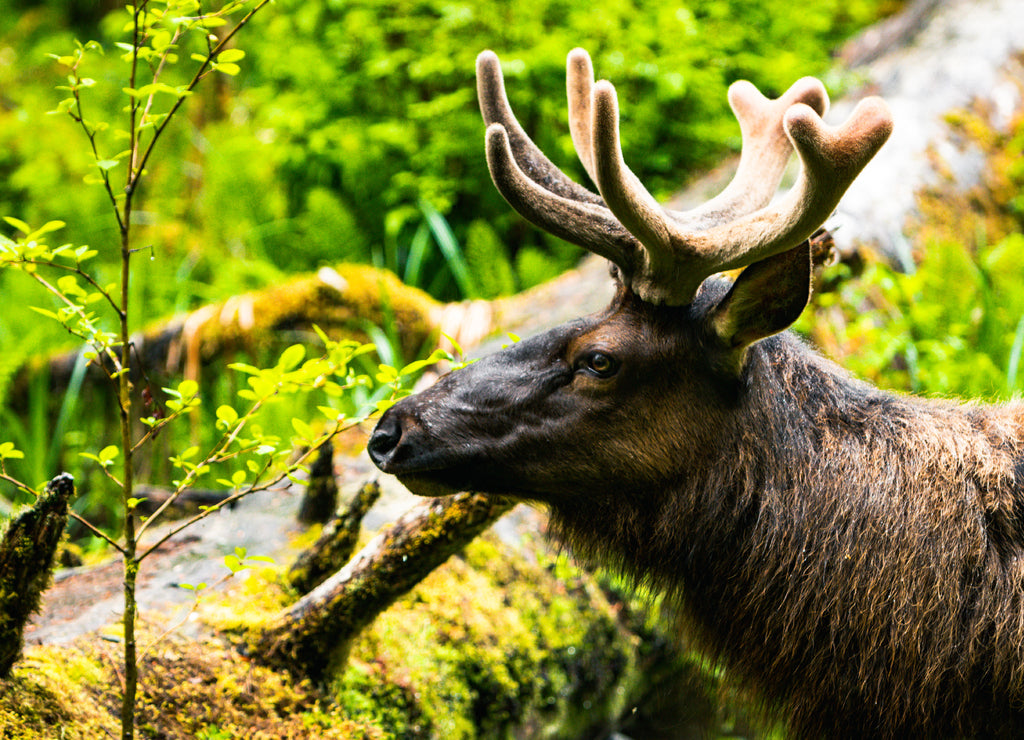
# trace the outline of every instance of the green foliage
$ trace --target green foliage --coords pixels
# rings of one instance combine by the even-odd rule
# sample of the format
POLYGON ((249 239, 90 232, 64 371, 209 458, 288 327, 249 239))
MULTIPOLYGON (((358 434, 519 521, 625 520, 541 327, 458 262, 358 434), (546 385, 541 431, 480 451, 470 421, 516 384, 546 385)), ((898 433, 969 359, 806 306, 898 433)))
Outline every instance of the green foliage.
MULTIPOLYGON (((856 374, 884 387, 931 395, 1005 399, 1024 393, 1024 290, 1018 277, 1024 273, 1024 237, 1014 233, 993 246, 973 253, 956 243, 934 242, 913 275, 900 274, 881 264, 870 264, 859 278, 852 278, 844 265, 832 269, 831 277, 840 281, 838 289, 821 295, 815 300, 828 318, 829 328, 815 327, 817 338, 841 357, 843 364, 856 374)), ((812 319, 804 317, 799 326, 810 332, 812 319)))
MULTIPOLYGON (((592 50, 599 75, 612 78, 621 93, 626 156, 643 180, 660 196, 671 192, 692 172, 738 144, 738 131, 726 104, 725 88, 734 78, 749 77, 769 93, 778 93, 797 77, 829 70, 831 50, 853 30, 894 7, 892 0, 825 1, 808 4, 698 0, 683 5, 610 0, 586 7, 563 0, 484 3, 281 0, 256 37, 247 40, 245 59, 215 62, 222 74, 216 85, 192 91, 189 107, 195 128, 167 131, 163 140, 168 157, 149 163, 149 185, 140 195, 142 238, 154 245, 153 262, 138 274, 139 326, 167 313, 249 288, 269 270, 307 270, 342 259, 385 263, 443 298, 490 295, 533 285, 572 264, 580 255, 537 234, 507 207, 490 183, 482 153, 483 134, 473 86, 473 58, 484 47, 494 48, 503 59, 513 104, 528 131, 573 176, 585 182, 566 129, 563 59, 577 44, 592 50), (428 224, 424 204, 443 218, 470 266, 471 282, 457 278, 459 260, 428 224), (481 260, 477 222, 487 224, 497 237, 487 241, 500 278, 481 260), (260 268, 219 269, 224 257, 260 268), (172 273, 186 277, 178 281, 154 279, 172 273)), ((0 113, 0 210, 41 224, 57 192, 72 243, 98 245, 115 238, 100 191, 65 186, 65 174, 96 177, 97 161, 116 173, 123 168, 122 147, 110 146, 95 160, 74 145, 71 121, 41 115, 62 103, 52 95, 47 51, 72 46, 57 17, 42 11, 23 16, 2 41, 14 58, 0 69, 0 82, 14 109, 0 113)), ((88 59, 92 116, 108 121, 124 104, 123 84, 111 85, 120 63, 116 50, 88 59)), ((187 80, 171 67, 157 88, 138 84, 135 90, 154 94, 155 114, 167 109, 187 80)), ((93 16, 106 47, 123 29, 126 14, 119 10, 105 19, 93 16)), ((181 62, 202 51, 202 44, 182 40, 181 62)), ((154 55, 167 36, 159 35, 148 45, 154 55)))
POLYGON ((838 264, 825 278, 825 285, 839 284, 835 290, 816 295, 816 319, 803 318, 801 324, 827 352, 856 373, 882 386, 929 394, 1004 399, 1024 394, 1024 289, 1019 278, 1024 272, 1024 209, 1020 208, 1024 179, 1021 154, 1024 149, 1024 111, 1017 111, 1008 122, 995 125, 987 118, 992 112, 967 110, 951 112, 945 121, 985 157, 981 186, 962 187, 952 179, 918 193, 919 221, 909 229, 910 243, 920 262, 912 275, 901 275, 880 264, 868 264, 862 275, 853 277, 847 267, 838 264))
MULTIPOLYGON (((290 213, 301 212, 307 191, 329 186, 371 244, 385 244, 394 251, 414 253, 421 222, 420 202, 426 201, 449 221, 459 242, 466 244, 472 223, 483 220, 497 232, 495 260, 520 266, 515 287, 525 287, 570 265, 578 253, 560 254, 512 214, 491 186, 482 155, 482 132, 472 79, 475 54, 489 46, 502 55, 514 108, 539 145, 576 177, 583 178, 566 130, 563 62, 568 49, 581 44, 593 53, 598 73, 615 81, 622 98, 627 154, 641 178, 659 194, 668 194, 691 172, 738 142, 738 132, 725 99, 725 87, 736 77, 749 77, 769 93, 778 93, 799 76, 828 69, 830 50, 857 26, 876 18, 884 2, 750 3, 703 0, 687 4, 610 1, 584 6, 564 0, 463 4, 367 0, 342 4, 282 0, 281 9, 250 56, 254 68, 237 100, 252 127, 264 133, 264 156, 275 162, 290 213), (540 253, 519 260, 523 249, 540 253)), ((423 260, 422 275, 448 275, 434 294, 449 298, 457 286, 437 249, 423 260)), ((224 134, 218 125, 210 139, 234 134, 234 124, 224 134)), ((489 295, 481 281, 474 294, 489 295)), ((505 287, 504 279, 485 286, 505 287)))
MULTIPOLYGON (((101 43, 75 43, 70 53, 50 56, 68 72, 54 114, 71 119, 85 143, 85 186, 96 186, 119 237, 104 244, 103 252, 117 268, 118 279, 108 283, 91 262, 102 251, 69 243, 53 246, 48 238, 67 224, 53 219, 36 228, 20 217, 4 217, 16 238, 0 235, 0 270, 38 286, 54 307, 29 306, 85 346, 79 366, 92 365, 108 389, 108 414, 118 425, 118 440, 78 453, 120 499, 120 532, 104 529, 91 510, 76 519, 123 556, 124 568, 122 739, 134 738, 140 658, 137 651, 135 586, 141 563, 173 535, 237 498, 265 489, 301 471, 306 457, 350 424, 348 390, 374 384, 369 376, 358 373, 352 364, 374 346, 353 341, 335 341, 317 329, 325 351, 307 360, 304 344, 289 345, 269 368, 237 362, 230 367, 246 377, 235 405, 221 404, 215 409, 217 434, 212 442, 175 448, 168 458, 174 476, 171 496, 149 516, 137 518, 134 479, 141 450, 152 445, 159 434, 201 411, 200 384, 189 378, 164 388, 162 405, 155 404, 148 374, 130 330, 133 316, 132 264, 139 250, 133 221, 140 213, 135 197, 149 178, 148 166, 171 121, 202 80, 212 74, 237 75, 245 52, 227 44, 269 0, 227 0, 217 9, 201 8, 195 0, 149 0, 107 20, 128 37, 115 43, 125 77, 100 83, 89 75, 94 61, 106 53, 101 43), (218 473, 217 483, 234 490, 225 500, 172 527, 143 547, 142 536, 186 489, 218 473), (262 427, 262 412, 289 399, 315 397, 323 397, 318 408, 328 419, 317 431, 305 419, 292 415, 288 438, 262 427), (120 114, 107 119, 97 102, 111 96, 120 101, 120 114), (136 432, 139 407, 151 409, 136 432), (291 460, 295 446, 307 450, 291 460), (135 379, 144 386, 138 398, 135 379), (187 52, 190 63, 178 65, 187 52)), ((21 432, 41 449, 49 432, 51 450, 64 446, 63 423, 78 400, 74 378, 55 431, 44 427, 48 404, 35 402, 30 434, 21 432)), ((13 463, 27 457, 11 439, 0 441, 0 480, 43 501, 37 485, 18 476, 13 463)), ((401 370, 380 366, 376 375, 392 397, 400 395, 405 378, 424 366, 414 362, 401 370)), ((238 549, 224 563, 232 574, 262 559, 238 549)), ((0 673, 7 673, 20 648, 20 621, 7 631, 19 631, 8 647, 0 673)), ((52 528, 52 546, 40 574, 48 579, 53 550, 63 531, 66 515, 52 528)), ((0 587, 0 591, 32 608, 36 601, 0 587)), ((61 503, 65 514, 71 487, 61 503)), ((197 595, 206 585, 193 586, 197 595)))

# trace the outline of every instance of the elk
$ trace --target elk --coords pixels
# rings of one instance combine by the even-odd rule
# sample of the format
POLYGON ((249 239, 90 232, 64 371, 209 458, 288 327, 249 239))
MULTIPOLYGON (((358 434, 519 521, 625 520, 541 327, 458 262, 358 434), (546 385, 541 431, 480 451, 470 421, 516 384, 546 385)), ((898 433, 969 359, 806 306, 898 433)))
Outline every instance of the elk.
POLYGON ((692 637, 799 737, 1007 736, 1024 725, 1024 405, 966 404, 892 394, 858 380, 786 331, 809 302, 813 270, 808 238, 830 216, 845 190, 888 137, 893 123, 884 101, 867 97, 838 128, 821 121, 829 100, 821 83, 806 77, 773 101, 743 81, 730 87, 729 100, 741 127, 742 149, 736 176, 721 194, 689 212, 662 209, 623 161, 614 86, 595 81, 589 56, 578 48, 567 56, 569 120, 574 147, 600 196, 573 182, 543 155, 517 122, 508 104, 498 58, 484 51, 477 61, 478 95, 486 124, 486 159, 498 190, 521 215, 537 226, 610 260, 618 291, 606 310, 520 342, 440 379, 435 385, 394 405, 382 416, 367 445, 374 463, 421 495, 443 495, 466 489, 540 503, 549 509, 552 529, 580 558, 612 565, 676 600, 692 637), (801 160, 798 178, 787 194, 772 200, 793 149, 801 160), (734 281, 717 273, 743 267, 734 281))

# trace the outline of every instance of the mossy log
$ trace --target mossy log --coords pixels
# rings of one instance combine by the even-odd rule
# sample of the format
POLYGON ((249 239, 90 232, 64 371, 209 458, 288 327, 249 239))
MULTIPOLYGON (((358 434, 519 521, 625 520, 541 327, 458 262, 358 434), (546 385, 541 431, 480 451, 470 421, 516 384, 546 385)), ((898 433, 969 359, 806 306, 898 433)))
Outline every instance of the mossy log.
POLYGON ((376 537, 342 569, 250 637, 251 656, 259 662, 317 679, 345 659, 351 640, 379 614, 515 505, 505 499, 477 494, 460 494, 448 498, 432 500, 406 513, 389 528, 376 537))
MULTIPOLYGON (((313 337, 313 325, 320 326, 329 336, 367 341, 366 325, 393 326, 393 335, 401 338, 403 356, 415 357, 427 342, 446 334, 468 347, 489 331, 491 315, 486 303, 481 301, 444 305, 417 288, 404 285, 393 273, 363 265, 341 264, 267 288, 227 299, 160 322, 135 335, 132 340, 137 356, 150 378, 181 377, 200 380, 203 368, 220 361, 229 361, 240 354, 257 361, 304 337, 313 337)), ((67 388, 79 358, 78 349, 31 360, 17 372, 8 396, 11 400, 26 398, 30 379, 41 372, 48 372, 51 393, 67 388)), ((89 368, 92 380, 102 377, 98 367, 89 368)))
POLYGON ((334 447, 329 439, 317 449, 315 458, 310 466, 307 487, 298 514, 298 521, 304 524, 326 523, 336 511, 338 495, 338 486, 334 474, 334 447))
POLYGON ((68 503, 74 492, 74 479, 65 472, 48 483, 45 491, 32 506, 11 519, 0 537, 0 678, 8 676, 22 649, 25 626, 30 616, 39 609, 42 594, 51 582, 56 551, 68 520, 68 503))
POLYGON ((380 486, 375 479, 361 486, 346 507, 336 514, 324 528, 316 543, 300 555, 288 571, 287 577, 291 585, 299 592, 305 594, 317 586, 333 573, 341 569, 351 558, 357 546, 362 519, 381 495, 380 486))

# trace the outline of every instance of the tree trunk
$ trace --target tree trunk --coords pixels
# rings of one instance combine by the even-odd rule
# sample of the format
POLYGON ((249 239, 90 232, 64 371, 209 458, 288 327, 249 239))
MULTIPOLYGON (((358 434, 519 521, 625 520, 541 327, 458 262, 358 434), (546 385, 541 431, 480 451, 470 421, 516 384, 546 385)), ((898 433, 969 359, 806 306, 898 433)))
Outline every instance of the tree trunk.
POLYGON ((379 498, 381 493, 378 482, 374 480, 362 485, 344 511, 337 513, 324 528, 319 539, 313 546, 301 554, 288 571, 287 577, 292 586, 301 593, 306 594, 349 562, 357 546, 361 521, 368 511, 379 498))

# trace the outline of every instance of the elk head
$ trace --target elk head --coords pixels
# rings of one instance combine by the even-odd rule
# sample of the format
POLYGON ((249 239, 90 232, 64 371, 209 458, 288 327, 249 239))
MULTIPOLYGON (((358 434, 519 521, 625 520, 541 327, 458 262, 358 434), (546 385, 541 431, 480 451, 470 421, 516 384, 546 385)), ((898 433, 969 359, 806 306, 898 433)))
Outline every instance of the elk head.
POLYGON ((610 260, 618 286, 617 295, 605 312, 563 325, 447 375, 426 391, 401 401, 383 415, 368 445, 371 458, 385 472, 396 474, 414 492, 429 496, 469 489, 553 502, 652 489, 691 470, 693 461, 712 448, 748 392, 752 348, 791 325, 809 299, 812 267, 808 239, 831 213, 848 186, 888 137, 892 126, 887 106, 875 97, 862 101, 844 124, 835 129, 821 122, 829 101, 820 81, 804 77, 778 99, 768 100, 747 81, 731 85, 728 98, 741 127, 742 149, 737 175, 721 194, 696 209, 680 213, 663 209, 626 166, 620 148, 616 92, 608 81, 595 82, 588 53, 576 48, 567 57, 569 120, 574 147, 600 196, 570 180, 540 152, 516 120, 509 106, 497 57, 486 50, 477 59, 477 93, 485 122, 487 162, 498 190, 519 213, 539 227, 610 260), (794 148, 802 163, 796 183, 784 196, 772 201, 794 148), (734 283, 710 276, 745 266, 734 283))

